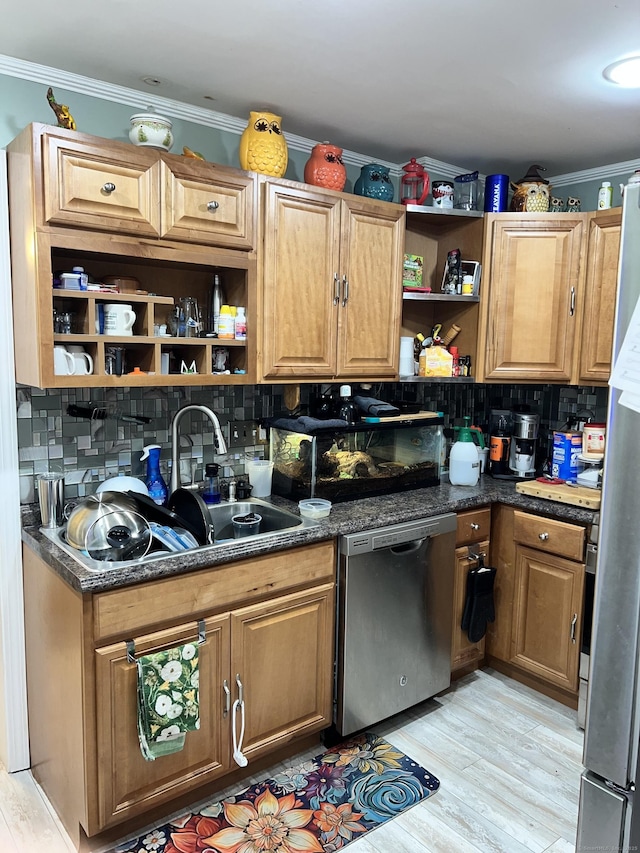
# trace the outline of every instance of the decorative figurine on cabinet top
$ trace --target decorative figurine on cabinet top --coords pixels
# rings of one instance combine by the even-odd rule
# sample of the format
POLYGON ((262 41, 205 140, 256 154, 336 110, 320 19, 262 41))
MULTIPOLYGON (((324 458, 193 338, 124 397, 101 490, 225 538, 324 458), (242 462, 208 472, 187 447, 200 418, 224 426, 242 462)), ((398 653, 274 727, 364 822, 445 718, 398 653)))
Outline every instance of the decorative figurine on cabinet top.
POLYGON ((53 91, 50 86, 47 91, 47 100, 54 112, 57 118, 57 126, 63 128, 72 130, 76 130, 76 124, 74 119, 69 110, 69 107, 63 104, 58 104, 55 99, 53 91))
POLYGON ((343 189, 346 182, 346 169, 342 160, 343 149, 328 142, 317 143, 313 148, 309 159, 304 168, 304 181, 309 184, 339 191, 343 189))
POLYGON ((193 150, 186 146, 183 146, 182 154, 186 157, 192 159, 205 160, 204 156, 199 152, 193 150))
POLYGON ((394 189, 389 174, 390 169, 379 164, 373 163, 361 167, 361 174, 354 184, 354 194, 386 201, 393 201, 394 189))
POLYGON ((569 196, 567 200, 567 212, 572 213, 576 213, 581 211, 581 202, 580 198, 574 197, 569 196))
POLYGON ((242 169, 256 172, 275 177, 284 177, 288 162, 288 151, 281 127, 281 117, 267 111, 252 111, 249 115, 249 122, 241 136, 239 147, 239 160, 242 169))
POLYGON ((550 212, 559 213, 564 211, 564 200, 559 197, 551 197, 550 212))
POLYGON ((547 212, 549 208, 551 184, 539 174, 539 170, 546 171, 541 165, 531 165, 525 176, 515 183, 511 181, 511 186, 514 191, 510 207, 511 211, 518 212, 547 212))
POLYGON ((129 134, 129 139, 134 145, 160 149, 169 151, 173 145, 172 122, 167 118, 154 112, 150 106, 147 113, 137 113, 130 117, 131 128, 129 134))

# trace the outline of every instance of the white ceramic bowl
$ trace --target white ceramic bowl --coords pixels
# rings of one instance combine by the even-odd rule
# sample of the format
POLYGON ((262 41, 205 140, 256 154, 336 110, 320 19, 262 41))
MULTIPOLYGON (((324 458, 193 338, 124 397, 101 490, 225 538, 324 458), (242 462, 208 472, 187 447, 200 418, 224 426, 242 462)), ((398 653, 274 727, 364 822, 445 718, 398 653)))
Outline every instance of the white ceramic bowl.
POLYGON ((108 479, 100 484, 96 490, 96 494, 106 491, 113 491, 122 492, 133 491, 144 495, 149 496, 149 492, 145 483, 141 480, 135 477, 127 476, 117 476, 108 479))
POLYGON ((299 500, 299 510, 301 515, 310 518, 316 519, 325 517, 329 515, 331 510, 332 505, 330 501, 324 499, 314 498, 299 500))
POLYGON ((132 115, 130 119, 131 127, 129 138, 134 145, 156 148, 169 151, 173 145, 172 122, 168 119, 151 111, 147 113, 140 113, 132 115))

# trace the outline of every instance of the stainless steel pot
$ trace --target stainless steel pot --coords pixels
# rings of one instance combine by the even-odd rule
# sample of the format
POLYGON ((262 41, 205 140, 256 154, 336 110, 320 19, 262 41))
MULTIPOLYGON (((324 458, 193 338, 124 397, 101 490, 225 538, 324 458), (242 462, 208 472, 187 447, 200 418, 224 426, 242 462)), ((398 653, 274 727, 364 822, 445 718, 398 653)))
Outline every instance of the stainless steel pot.
POLYGON ((149 522, 138 512, 135 500, 121 493, 106 491, 88 497, 76 506, 69 516, 66 532, 66 539, 71 546, 88 553, 93 559, 107 561, 119 561, 136 559, 146 554, 151 546, 152 538, 149 522))

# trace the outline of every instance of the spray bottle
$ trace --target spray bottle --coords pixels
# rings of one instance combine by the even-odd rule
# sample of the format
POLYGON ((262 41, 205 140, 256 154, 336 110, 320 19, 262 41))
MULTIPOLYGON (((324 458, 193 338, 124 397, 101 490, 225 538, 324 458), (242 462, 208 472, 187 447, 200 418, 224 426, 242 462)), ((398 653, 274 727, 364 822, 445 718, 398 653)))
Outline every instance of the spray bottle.
POLYGON ((166 505, 168 497, 168 488, 166 483, 162 476, 159 465, 161 449, 161 445, 148 445, 143 448, 143 455, 140 457, 142 461, 147 460, 147 471, 145 482, 149 492, 149 496, 159 505, 166 505))
POLYGON ((465 425, 459 428, 457 441, 453 445, 450 452, 449 469, 449 477, 451 485, 460 485, 475 486, 479 480, 480 470, 480 460, 477 448, 472 436, 472 432, 479 429, 470 427, 470 417, 464 417, 465 425))

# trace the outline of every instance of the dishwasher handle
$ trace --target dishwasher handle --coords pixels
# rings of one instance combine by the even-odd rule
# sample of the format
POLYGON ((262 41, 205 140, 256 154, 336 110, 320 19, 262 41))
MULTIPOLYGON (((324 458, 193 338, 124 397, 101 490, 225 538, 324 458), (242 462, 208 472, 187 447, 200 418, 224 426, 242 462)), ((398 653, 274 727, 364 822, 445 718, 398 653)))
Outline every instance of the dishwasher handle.
POLYGON ((392 546, 388 549, 394 554, 401 555, 413 553, 419 551, 425 540, 424 538, 394 546, 392 546))

